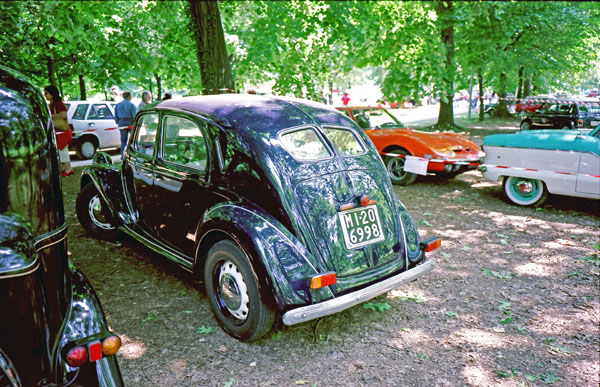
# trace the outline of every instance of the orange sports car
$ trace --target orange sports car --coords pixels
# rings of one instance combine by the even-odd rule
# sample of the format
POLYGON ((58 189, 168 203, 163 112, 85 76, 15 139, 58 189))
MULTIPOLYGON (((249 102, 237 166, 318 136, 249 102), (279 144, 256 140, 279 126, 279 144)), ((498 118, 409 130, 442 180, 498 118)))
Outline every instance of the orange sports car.
POLYGON ((392 183, 400 185, 409 185, 415 181, 417 174, 409 172, 404 170, 406 158, 393 156, 386 156, 386 154, 410 155, 431 160, 427 164, 427 171, 451 178, 470 169, 476 169, 475 165, 465 165, 469 163, 480 163, 485 155, 478 145, 458 134, 446 132, 438 133, 424 132, 406 128, 391 114, 384 107, 344 107, 337 107, 337 109, 345 113, 362 128, 377 148, 388 171, 392 183))

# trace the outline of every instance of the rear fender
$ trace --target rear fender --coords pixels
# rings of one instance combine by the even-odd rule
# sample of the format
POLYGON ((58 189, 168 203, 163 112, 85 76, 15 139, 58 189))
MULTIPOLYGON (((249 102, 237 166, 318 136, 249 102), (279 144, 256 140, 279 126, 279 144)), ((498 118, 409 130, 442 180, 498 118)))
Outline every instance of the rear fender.
POLYGON ((228 203, 222 203, 207 211, 198 234, 201 236, 196 255, 196 267, 202 267, 207 253, 211 246, 219 240, 228 237, 234 240, 244 251, 250 260, 259 284, 262 300, 271 307, 280 310, 285 309, 293 305, 304 305, 311 302, 315 297, 320 300, 329 298, 333 296, 328 286, 313 292, 308 287, 308 278, 320 272, 314 264, 315 260, 307 249, 278 221, 264 211, 238 204, 228 203))
POLYGON ((114 226, 119 226, 123 224, 128 224, 133 222, 127 206, 121 178, 121 165, 106 165, 92 165, 85 168, 82 173, 80 187, 82 188, 88 184, 94 184, 101 198, 105 204, 111 219, 115 222, 114 226))

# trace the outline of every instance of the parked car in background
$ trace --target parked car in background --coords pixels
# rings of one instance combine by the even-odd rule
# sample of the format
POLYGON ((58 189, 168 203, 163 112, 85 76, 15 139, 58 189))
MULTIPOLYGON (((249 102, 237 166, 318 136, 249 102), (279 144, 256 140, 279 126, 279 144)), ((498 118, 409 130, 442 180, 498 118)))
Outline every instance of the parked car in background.
POLYGON ((581 103, 571 102, 567 103, 557 102, 544 102, 541 106, 535 113, 529 114, 522 118, 520 125, 521 130, 538 129, 575 129, 583 126, 584 121, 589 115, 589 109, 587 105, 581 103))
POLYGON ((159 101, 138 112, 121 165, 111 165, 110 156, 101 152, 94 157, 94 164, 83 171, 76 207, 80 223, 89 234, 106 239, 122 231, 186 269, 202 276, 214 315, 226 332, 242 341, 256 340, 270 330, 276 313, 282 313, 284 325, 297 324, 341 311, 415 279, 433 270, 434 260, 425 260, 425 252, 440 246, 437 238, 422 241, 409 213, 395 195, 377 152, 366 136, 348 117, 320 103, 255 95, 226 94, 159 101))
POLYGON ((73 141, 69 147, 76 150, 78 157, 84 159, 91 159, 98 148, 120 148, 121 143, 119 130, 114 118, 114 107, 117 103, 113 101, 66 101, 68 120, 73 131, 73 141))
POLYGON ((61 188, 60 170, 54 130, 48 106, 38 88, 16 71, 0 65, 0 169, 0 323, 0 385, 13 387, 24 386, 122 386, 121 375, 114 355, 121 345, 120 338, 109 331, 100 303, 91 285, 82 272, 68 259, 67 244, 67 233, 61 188))
POLYGON ((562 195, 595 199, 600 199, 600 125, 592 130, 539 130, 521 131, 516 133, 491 135, 484 138, 482 147, 486 154, 483 165, 480 170, 485 178, 494 181, 502 180, 504 192, 509 200, 516 204, 526 206, 539 206, 546 200, 548 193, 562 195))
POLYGON ((426 132, 405 128, 399 120, 382 107, 355 107, 336 107, 343 112, 358 124, 364 131, 375 145, 382 157, 392 183, 400 185, 410 185, 416 180, 417 174, 404 170, 406 156, 413 156, 429 160, 427 164, 427 172, 435 173, 450 178, 477 167, 456 163, 477 163, 481 161, 484 155, 478 145, 462 136, 454 133, 426 132))
POLYGON ((543 104, 529 101, 530 100, 524 100, 526 101, 522 101, 515 104, 515 111, 521 118, 525 117, 528 113, 532 114, 536 112, 541 106, 543 104))
POLYGON ((591 103, 580 106, 580 111, 585 112, 582 115, 582 126, 585 128, 594 128, 600 124, 600 103, 596 102, 595 103, 591 103))

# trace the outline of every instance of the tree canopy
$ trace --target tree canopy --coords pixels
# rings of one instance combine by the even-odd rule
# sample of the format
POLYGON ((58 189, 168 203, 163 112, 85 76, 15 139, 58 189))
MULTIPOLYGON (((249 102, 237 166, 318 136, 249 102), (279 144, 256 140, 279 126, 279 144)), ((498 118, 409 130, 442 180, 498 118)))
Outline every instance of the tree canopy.
MULTIPOLYGON (((231 65, 231 84, 241 91, 244 85, 272 81, 274 92, 317 99, 335 89, 345 89, 352 85, 357 70, 380 86, 387 100, 401 100, 427 96, 438 97, 443 102, 468 85, 470 75, 481 73, 482 86, 503 93, 519 89, 520 94, 531 84, 531 94, 557 90, 572 91, 585 81, 596 88, 600 73, 599 33, 600 5, 594 2, 486 2, 298 1, 219 2, 221 23, 210 23, 223 29, 228 60, 231 65), (449 25, 452 29, 452 40, 447 39, 449 25)), ((197 47, 198 25, 193 23, 191 1, 50 1, 8 1, 0 3, 0 18, 4 34, 0 46, 0 61, 30 76, 41 86, 54 83, 70 98, 81 98, 98 93, 105 94, 114 83, 132 91, 152 90, 155 97, 162 87, 183 94, 201 94, 203 86, 197 47)))

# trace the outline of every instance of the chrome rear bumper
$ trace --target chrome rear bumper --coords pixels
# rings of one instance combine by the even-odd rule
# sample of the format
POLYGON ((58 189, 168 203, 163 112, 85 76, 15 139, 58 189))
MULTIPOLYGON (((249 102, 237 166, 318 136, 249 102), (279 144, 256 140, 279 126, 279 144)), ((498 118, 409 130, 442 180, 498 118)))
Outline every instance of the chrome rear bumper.
POLYGON ((395 276, 374 284, 370 286, 337 298, 332 299, 316 304, 300 307, 286 312, 283 316, 283 323, 289 326, 336 313, 344 310, 387 292, 432 271, 435 266, 435 259, 428 259, 426 262, 407 271, 401 273, 395 276))

